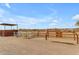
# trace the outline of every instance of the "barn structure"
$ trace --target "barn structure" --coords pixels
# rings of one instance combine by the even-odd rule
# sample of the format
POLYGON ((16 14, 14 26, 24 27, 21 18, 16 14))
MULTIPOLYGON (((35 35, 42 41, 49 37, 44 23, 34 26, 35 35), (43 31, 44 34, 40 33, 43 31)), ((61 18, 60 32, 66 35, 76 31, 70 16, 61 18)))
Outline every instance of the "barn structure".
POLYGON ((1 26, 5 27, 4 28, 3 30, 0 30, 0 36, 14 36, 14 32, 16 35, 18 32, 18 25, 17 24, 13 24, 3 23, 1 24, 0 25, 1 26), (10 26, 11 28, 10 30, 8 30, 7 31, 6 26, 10 26), (16 26, 16 29, 15 30, 13 29, 12 28, 14 26, 16 26))

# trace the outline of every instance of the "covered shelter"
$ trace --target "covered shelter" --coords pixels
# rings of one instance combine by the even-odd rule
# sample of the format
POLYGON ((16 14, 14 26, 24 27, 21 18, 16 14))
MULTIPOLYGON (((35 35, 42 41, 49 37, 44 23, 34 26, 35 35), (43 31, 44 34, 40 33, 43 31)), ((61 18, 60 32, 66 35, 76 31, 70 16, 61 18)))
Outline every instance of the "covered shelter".
POLYGON ((13 24, 3 23, 1 24, 0 25, 3 26, 4 26, 4 30, 0 30, 0 36, 13 36, 15 32, 16 35, 18 32, 18 24, 13 24), (6 30, 6 26, 10 26, 12 28, 10 30, 6 30), (16 26, 16 30, 12 29, 13 26, 16 26))

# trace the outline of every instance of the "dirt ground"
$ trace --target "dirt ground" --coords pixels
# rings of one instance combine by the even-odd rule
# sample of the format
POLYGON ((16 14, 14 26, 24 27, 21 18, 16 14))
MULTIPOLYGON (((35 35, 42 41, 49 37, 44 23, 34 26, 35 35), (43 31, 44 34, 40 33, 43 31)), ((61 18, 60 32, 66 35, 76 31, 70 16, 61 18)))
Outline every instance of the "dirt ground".
MULTIPOLYGON (((36 39, 38 38, 34 39, 36 38, 32 39, 27 39, 19 37, 18 38, 16 37, 0 37, 0 54, 3 55, 78 55, 79 53, 79 45, 75 44, 76 45, 70 44, 60 43, 49 40, 46 40, 43 38, 36 39)), ((54 38, 53 38, 51 39, 56 39, 54 38)))

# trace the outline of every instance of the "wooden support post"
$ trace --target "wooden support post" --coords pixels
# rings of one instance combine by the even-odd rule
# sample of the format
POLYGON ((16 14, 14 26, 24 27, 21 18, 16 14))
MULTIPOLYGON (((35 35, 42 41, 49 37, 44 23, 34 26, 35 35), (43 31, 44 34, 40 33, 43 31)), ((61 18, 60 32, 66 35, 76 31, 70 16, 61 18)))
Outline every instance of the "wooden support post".
POLYGON ((48 39, 48 35, 49 35, 48 29, 47 29, 45 37, 46 41, 48 39))
POLYGON ((17 26, 17 31, 18 29, 18 24, 17 26))
POLYGON ((76 35, 77 35, 73 29, 73 33, 72 31, 74 37, 73 37, 75 41, 76 39, 76 35))
POLYGON ((77 44, 79 44, 79 39, 77 34, 77 44))
POLYGON ((12 27, 11 25, 11 30, 13 30, 12 27))
POLYGON ((18 25, 17 26, 17 32, 15 34, 17 38, 19 36, 19 32, 18 25))
POLYGON ((74 39, 75 41, 76 39, 77 34, 74 32, 73 31, 74 39))

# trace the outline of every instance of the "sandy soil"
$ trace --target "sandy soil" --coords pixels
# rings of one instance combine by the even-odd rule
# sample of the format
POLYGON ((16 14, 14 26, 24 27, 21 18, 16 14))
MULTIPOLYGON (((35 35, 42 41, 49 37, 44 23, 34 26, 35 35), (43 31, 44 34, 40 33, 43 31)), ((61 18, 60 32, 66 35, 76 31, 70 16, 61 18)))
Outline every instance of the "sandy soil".
MULTIPOLYGON (((0 54, 3 55, 73 55, 71 54, 76 55, 78 55, 79 53, 79 45, 75 44, 76 45, 70 44, 68 44, 60 43, 52 41, 52 39, 56 39, 57 38, 48 39, 50 40, 45 40, 45 38, 41 38, 37 39, 38 38, 29 39, 25 39, 20 37, 16 38, 18 37, 0 37, 0 54)), ((62 38, 61 40, 63 40, 62 38)))

